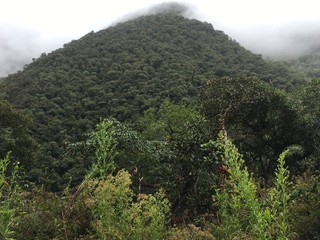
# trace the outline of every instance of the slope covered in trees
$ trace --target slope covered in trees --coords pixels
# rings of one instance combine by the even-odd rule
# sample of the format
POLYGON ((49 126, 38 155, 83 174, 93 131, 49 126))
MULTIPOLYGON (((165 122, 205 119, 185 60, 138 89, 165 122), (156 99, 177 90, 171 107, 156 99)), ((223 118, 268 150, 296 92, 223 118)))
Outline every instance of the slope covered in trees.
POLYGON ((216 31, 209 24, 168 13, 141 17, 95 33, 91 33, 49 54, 44 54, 20 72, 4 79, 7 100, 0 100, 0 125, 2 132, 0 140, 0 238, 27 239, 318 239, 320 219, 319 202, 320 191, 319 176, 320 110, 320 81, 316 79, 303 83, 303 75, 288 69, 284 63, 267 63, 258 55, 252 54, 220 31, 216 31))
POLYGON ((65 182, 71 177, 76 178, 83 175, 82 169, 88 164, 80 160, 70 159, 64 155, 67 145, 83 139, 85 133, 92 131, 96 123, 102 118, 112 116, 121 121, 132 122, 137 119, 146 110, 152 107, 157 108, 166 99, 175 102, 189 102, 196 94, 196 89, 207 81, 215 77, 228 76, 256 76, 263 81, 288 90, 301 83, 303 79, 296 73, 292 72, 284 66, 265 62, 260 55, 253 54, 241 46, 221 31, 214 30, 212 25, 195 20, 191 20, 175 14, 168 13, 140 17, 97 32, 92 32, 78 40, 65 44, 64 47, 49 54, 43 54, 20 72, 9 76, 5 80, 7 99, 17 107, 28 111, 33 117, 34 124, 32 129, 34 137, 40 144, 39 154, 37 158, 37 166, 34 175, 37 179, 44 174, 44 169, 50 169, 51 176, 56 176, 46 184, 65 182))

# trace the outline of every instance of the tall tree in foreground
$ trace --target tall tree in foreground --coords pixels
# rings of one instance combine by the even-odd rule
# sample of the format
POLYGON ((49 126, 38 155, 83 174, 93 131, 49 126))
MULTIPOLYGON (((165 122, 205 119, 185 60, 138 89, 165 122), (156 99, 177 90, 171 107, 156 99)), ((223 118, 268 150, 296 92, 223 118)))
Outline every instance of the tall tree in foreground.
POLYGON ((268 178, 272 174, 277 162, 277 158, 286 147, 294 144, 298 144, 302 142, 297 113, 291 104, 284 92, 270 86, 255 78, 227 78, 219 78, 208 82, 206 87, 201 91, 200 101, 202 108, 204 114, 214 126, 217 132, 221 129, 226 129, 241 153, 245 155, 246 162, 249 168, 258 175, 268 178))
POLYGON ((160 161, 155 172, 155 176, 162 185, 168 192, 172 207, 173 213, 177 215, 192 218, 206 212, 211 207, 212 183, 216 181, 216 175, 214 170, 215 162, 215 158, 210 155, 211 153, 201 147, 201 144, 208 141, 211 137, 212 132, 207 122, 196 109, 186 105, 180 104, 176 104, 166 101, 161 106, 159 110, 153 109, 147 110, 142 121, 143 136, 157 143, 160 161))

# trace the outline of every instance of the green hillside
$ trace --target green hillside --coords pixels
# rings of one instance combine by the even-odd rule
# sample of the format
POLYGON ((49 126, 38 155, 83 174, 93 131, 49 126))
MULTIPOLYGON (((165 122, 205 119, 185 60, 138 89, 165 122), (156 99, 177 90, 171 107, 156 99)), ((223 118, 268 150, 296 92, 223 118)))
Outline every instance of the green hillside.
MULTIPOLYGON (((6 78, 5 82, 6 96, 10 103, 19 108, 24 109, 32 116, 34 122, 32 133, 40 147, 37 160, 39 169, 50 169, 59 181, 64 182, 71 176, 82 176, 83 172, 78 170, 87 165, 82 159, 78 161, 73 160, 69 161, 63 157, 68 144, 83 140, 86 134, 92 131, 94 127, 101 119, 112 116, 123 122, 134 122, 146 110, 150 108, 158 108, 165 99, 175 102, 192 102, 197 94, 197 89, 209 80, 215 77, 232 76, 254 76, 266 82, 284 89, 290 90, 303 81, 299 74, 293 72, 283 65, 264 61, 260 55, 256 55, 245 49, 221 31, 217 31, 210 24, 168 13, 140 17, 108 28, 95 33, 91 32, 80 39, 71 42, 48 54, 44 53, 21 71, 6 78)), ((35 179, 44 172, 40 171, 34 174, 35 179)))
POLYGON ((281 62, 269 62, 245 49, 221 31, 214 30, 212 25, 180 16, 181 8, 175 11, 140 17, 85 36, 35 60, 21 71, 1 80, 0 119, 0 239, 130 239, 174 240, 179 239, 319 239, 320 219, 320 160, 320 79, 310 79, 314 61, 305 59, 304 72, 298 72, 299 66, 281 62))

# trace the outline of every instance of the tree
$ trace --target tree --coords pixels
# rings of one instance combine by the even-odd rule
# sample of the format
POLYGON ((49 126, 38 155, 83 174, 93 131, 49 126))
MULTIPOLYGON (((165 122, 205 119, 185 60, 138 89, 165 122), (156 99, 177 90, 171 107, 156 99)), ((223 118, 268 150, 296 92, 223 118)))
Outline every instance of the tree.
POLYGON ((319 104, 320 98, 320 79, 314 79, 300 90, 296 93, 299 97, 299 104, 298 102, 299 113, 306 123, 307 131, 309 146, 309 150, 315 157, 320 152, 319 148, 320 140, 320 108, 319 104))
POLYGON ((151 140, 164 141, 170 138, 183 132, 186 123, 196 121, 200 117, 198 112, 193 108, 189 106, 182 104, 175 104, 169 101, 170 100, 165 100, 161 105, 159 109, 154 108, 150 108, 144 112, 144 116, 140 120, 140 129, 143 133, 144 137, 151 140))
POLYGON ((36 150, 36 144, 33 138, 30 133, 30 129, 32 122, 27 112, 14 108, 10 103, 4 100, 0 99, 0 128, 1 132, 0 139, 0 157, 4 158, 9 151, 11 152, 11 156, 15 161, 19 161, 22 165, 28 169, 31 167, 31 164, 35 156, 36 150))
POLYGON ((205 212, 210 208, 212 191, 211 183, 216 182, 215 159, 211 152, 203 149, 201 145, 209 140, 212 132, 209 126, 203 117, 193 108, 189 106, 180 104, 176 104, 165 101, 161 106, 159 110, 151 109, 145 112, 145 116, 142 120, 143 135, 150 139, 154 139, 157 144, 157 150, 159 154, 159 164, 154 172, 155 176, 170 195, 169 198, 172 203, 172 210, 175 215, 184 215, 187 211, 190 218, 205 212))
POLYGON ((298 114, 287 96, 285 92, 270 86, 255 78, 219 78, 208 82, 201 92, 200 100, 202 111, 215 128, 217 133, 220 130, 227 130, 228 134, 233 140, 239 149, 245 156, 249 168, 259 175, 267 178, 272 174, 276 164, 277 156, 288 146, 302 143, 298 114))

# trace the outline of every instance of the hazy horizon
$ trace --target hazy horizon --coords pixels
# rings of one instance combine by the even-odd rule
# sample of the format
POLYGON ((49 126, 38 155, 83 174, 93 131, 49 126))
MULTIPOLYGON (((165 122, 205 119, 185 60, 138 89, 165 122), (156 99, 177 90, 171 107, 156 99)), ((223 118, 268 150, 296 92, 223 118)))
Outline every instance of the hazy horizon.
MULTIPOLYGON (((25 1, 21 0, 10 0, 1 8, 0 23, 0 77, 17 71, 44 52, 48 53, 73 40, 78 39, 92 31, 98 31, 121 21, 138 16, 154 13, 152 5, 161 3, 164 1, 152 1, 140 0, 133 2, 121 0, 108 5, 105 1, 98 0, 84 1, 68 1, 56 0, 55 3, 36 0, 25 1), (15 13, 14 8, 19 10, 15 13)), ((255 53, 272 58, 293 58, 303 54, 318 46, 318 41, 320 34, 320 18, 316 11, 317 3, 312 0, 298 1, 293 3, 288 1, 277 2, 273 0, 259 2, 250 0, 236 1, 228 0, 223 3, 216 1, 207 2, 203 1, 187 0, 185 1, 174 1, 186 6, 183 10, 185 15, 190 18, 194 18, 211 23, 215 29, 223 31, 246 48, 255 53)))

